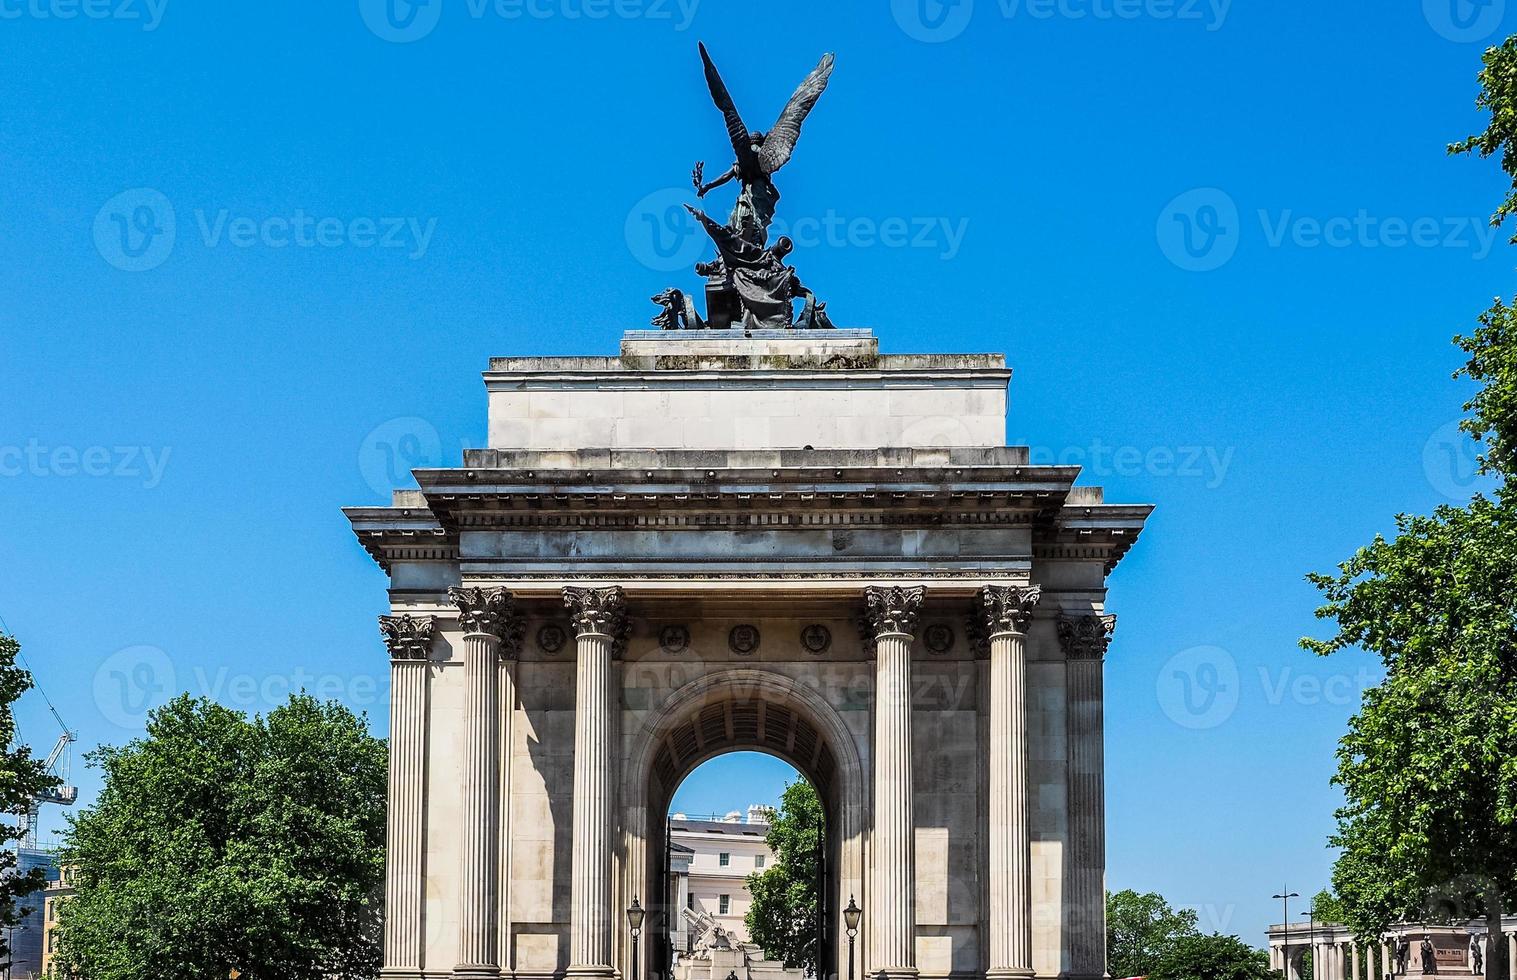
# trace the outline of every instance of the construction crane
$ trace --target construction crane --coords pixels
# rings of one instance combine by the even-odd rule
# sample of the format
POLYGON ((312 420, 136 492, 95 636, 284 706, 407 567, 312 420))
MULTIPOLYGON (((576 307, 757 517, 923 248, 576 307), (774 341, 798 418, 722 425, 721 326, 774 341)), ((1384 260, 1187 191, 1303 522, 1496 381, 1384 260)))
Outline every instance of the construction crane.
POLYGON ((57 781, 56 785, 33 796, 21 816, 19 849, 36 849, 40 809, 43 803, 65 806, 74 806, 78 797, 78 787, 68 784, 70 777, 70 758, 69 747, 78 737, 67 726, 55 708, 49 703, 48 708, 63 731, 44 763, 45 771, 57 781))

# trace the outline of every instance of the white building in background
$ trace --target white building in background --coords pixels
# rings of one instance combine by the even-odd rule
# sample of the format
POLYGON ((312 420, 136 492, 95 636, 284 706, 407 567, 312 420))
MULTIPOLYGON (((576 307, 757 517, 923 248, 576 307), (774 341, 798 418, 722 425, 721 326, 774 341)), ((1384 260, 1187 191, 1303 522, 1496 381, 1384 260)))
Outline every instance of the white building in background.
MULTIPOLYGON (((754 804, 744 813, 735 811, 719 817, 692 818, 680 812, 671 816, 671 870, 678 907, 709 912, 736 942, 750 942, 744 918, 751 904, 746 878, 773 865, 775 859, 766 842, 772 809, 754 804)), ((676 951, 689 952, 693 940, 688 923, 682 918, 673 938, 676 951)))

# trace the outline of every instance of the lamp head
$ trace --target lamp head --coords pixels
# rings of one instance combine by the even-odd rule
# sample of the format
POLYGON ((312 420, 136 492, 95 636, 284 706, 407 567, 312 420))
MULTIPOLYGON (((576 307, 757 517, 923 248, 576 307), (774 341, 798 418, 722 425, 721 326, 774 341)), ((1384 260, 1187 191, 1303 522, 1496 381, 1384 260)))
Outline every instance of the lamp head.
POLYGON ((627 910, 627 917, 629 926, 632 932, 636 933, 641 931, 644 921, 645 915, 645 911, 641 906, 638 898, 634 897, 631 905, 627 910))
POLYGON ((862 915, 862 911, 857 905, 855 899, 851 896, 847 908, 843 911, 846 927, 849 932, 856 932, 859 926, 862 915))

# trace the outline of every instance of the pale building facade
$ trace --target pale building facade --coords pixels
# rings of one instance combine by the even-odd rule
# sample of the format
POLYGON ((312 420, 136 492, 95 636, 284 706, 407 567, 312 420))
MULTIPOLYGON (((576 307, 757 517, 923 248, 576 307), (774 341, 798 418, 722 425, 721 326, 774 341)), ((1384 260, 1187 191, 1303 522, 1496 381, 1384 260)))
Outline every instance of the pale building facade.
MULTIPOLYGON (((670 822, 670 847, 682 854, 673 865, 671 892, 675 909, 685 908, 707 912, 738 943, 751 941, 745 919, 752 902, 747 882, 748 876, 773 866, 774 855, 765 841, 770 811, 762 807, 749 807, 746 812, 702 819, 675 813, 670 822)), ((674 931, 674 949, 688 953, 692 937, 682 916, 674 931)))
MULTIPOLYGON (((1361 938, 1345 925, 1304 921, 1270 926, 1267 933, 1271 969, 1283 974, 1286 980, 1303 980, 1309 953, 1314 980, 1429 980, 1436 977, 1483 977, 1498 980, 1486 967, 1492 960, 1490 932, 1482 920, 1463 926, 1432 926, 1420 923, 1400 923, 1378 937, 1361 938)), ((1517 916, 1504 918, 1499 941, 1508 947, 1507 980, 1517 980, 1517 916)))
POLYGON ((1005 446, 1008 371, 1001 355, 884 355, 869 332, 633 332, 617 357, 496 358, 487 372, 489 447, 466 453, 461 468, 417 471, 418 490, 397 492, 392 505, 347 510, 358 539, 388 573, 390 615, 382 623, 392 662, 390 815, 385 967, 388 978, 632 978, 635 964, 625 911, 636 898, 649 913, 638 947, 637 978, 668 977, 669 892, 663 825, 675 787, 699 764, 732 750, 768 751, 795 766, 820 792, 828 822, 823 947, 827 974, 847 972, 843 909, 853 897, 865 911, 857 940, 858 972, 887 980, 1060 977, 1097 980, 1105 975, 1103 665, 1114 621, 1106 606, 1107 578, 1138 537, 1151 508, 1106 503, 1100 488, 1077 486, 1078 467, 1031 465, 1027 448, 1005 446))

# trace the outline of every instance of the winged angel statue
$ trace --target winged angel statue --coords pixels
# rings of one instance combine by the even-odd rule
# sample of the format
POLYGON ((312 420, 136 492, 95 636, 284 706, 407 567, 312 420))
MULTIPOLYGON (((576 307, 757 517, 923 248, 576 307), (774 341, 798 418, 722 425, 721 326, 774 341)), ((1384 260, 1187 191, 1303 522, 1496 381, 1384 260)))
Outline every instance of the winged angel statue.
MULTIPOLYGON (((688 208, 717 245, 718 261, 696 265, 696 271, 708 278, 708 314, 714 327, 725 327, 736 321, 748 329, 831 328, 824 306, 783 261, 794 249, 793 241, 783 237, 771 247, 767 239, 780 195, 771 178, 792 158, 803 125, 828 85, 835 63, 835 56, 827 53, 789 101, 773 128, 767 132, 749 132, 704 43, 699 48, 712 98, 723 115, 737 160, 724 175, 706 184, 703 163, 696 164, 692 176, 698 198, 734 180, 741 186, 729 223, 724 226, 696 208, 688 208), (806 301, 800 320, 795 319, 793 301, 806 301)), ((675 288, 654 299, 666 308, 653 323, 667 329, 705 327, 691 300, 675 288)))

